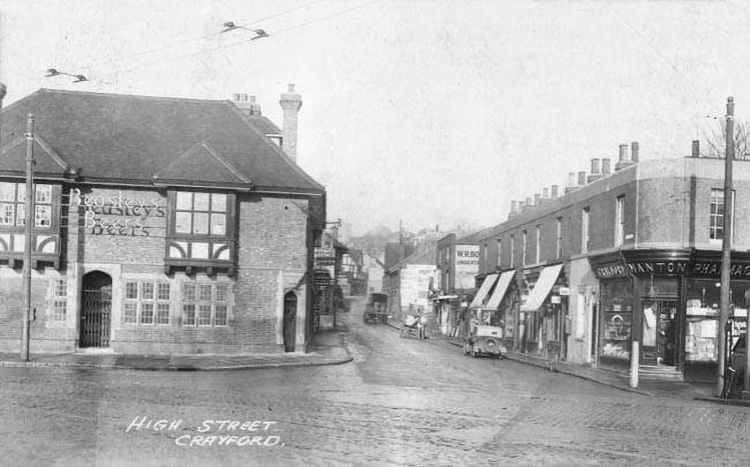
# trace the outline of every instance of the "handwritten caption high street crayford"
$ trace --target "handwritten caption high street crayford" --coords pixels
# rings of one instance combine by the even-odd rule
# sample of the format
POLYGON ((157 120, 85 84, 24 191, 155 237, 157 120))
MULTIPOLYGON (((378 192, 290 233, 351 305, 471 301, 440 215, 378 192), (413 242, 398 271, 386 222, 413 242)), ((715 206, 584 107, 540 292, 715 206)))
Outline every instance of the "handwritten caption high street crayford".
POLYGON ((182 419, 173 420, 165 419, 153 419, 146 416, 136 416, 126 429, 125 433, 143 431, 160 432, 195 431, 174 438, 175 445, 183 447, 240 446, 284 446, 280 436, 273 434, 276 421, 257 420, 253 421, 225 420, 203 420, 198 426, 191 429, 182 419))

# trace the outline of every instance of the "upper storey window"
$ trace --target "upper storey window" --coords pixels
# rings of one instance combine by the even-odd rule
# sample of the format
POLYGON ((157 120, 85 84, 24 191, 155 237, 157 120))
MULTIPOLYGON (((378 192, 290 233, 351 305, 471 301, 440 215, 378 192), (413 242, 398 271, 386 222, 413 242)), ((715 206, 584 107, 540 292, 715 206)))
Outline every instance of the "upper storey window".
POLYGON ((227 195, 218 193, 176 192, 175 222, 175 234, 225 236, 227 229, 227 195))
MULTIPOLYGON (((0 182, 0 225, 5 226, 24 226, 26 218, 26 187, 25 183, 18 183, 0 182)), ((53 212, 52 199, 52 185, 37 184, 35 187, 35 227, 40 228, 50 228, 52 225, 53 212)))
POLYGON ((205 268, 210 275, 215 268, 227 270, 232 274, 234 270, 234 259, 235 241, 234 237, 235 199, 234 194, 185 191, 175 191, 170 193, 170 205, 172 212, 169 225, 166 260, 168 270, 174 267, 184 267, 190 274, 195 267, 205 268))
MULTIPOLYGON (((34 184, 34 221, 31 241, 32 249, 32 267, 36 268, 38 261, 50 262, 58 269, 60 262, 60 205, 61 189, 60 185, 34 184)), ((16 267, 17 262, 23 259, 25 247, 25 227, 27 218, 26 207, 26 183, 0 182, 0 262, 7 261, 12 268, 16 267)))

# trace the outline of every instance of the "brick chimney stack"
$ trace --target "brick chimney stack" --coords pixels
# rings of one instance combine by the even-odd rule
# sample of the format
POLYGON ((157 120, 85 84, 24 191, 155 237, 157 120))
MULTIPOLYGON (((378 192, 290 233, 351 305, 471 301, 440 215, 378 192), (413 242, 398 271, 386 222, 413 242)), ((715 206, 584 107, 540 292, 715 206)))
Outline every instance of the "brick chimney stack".
POLYGON ((289 84, 287 93, 282 94, 279 102, 283 110, 283 146, 285 153, 296 163, 298 130, 298 113, 302 105, 301 95, 295 93, 294 84, 289 84))
POLYGON ((565 188, 565 193, 567 193, 576 189, 577 188, 576 181, 576 173, 574 172, 570 172, 569 171, 567 184, 565 188))
POLYGON ((579 171, 578 176, 578 184, 579 186, 583 186, 586 185, 586 172, 584 171, 579 171))
POLYGON ((260 105, 256 103, 256 96, 248 96, 248 94, 242 93, 234 93, 232 99, 232 103, 242 111, 245 115, 252 116, 261 116, 261 109, 260 105))
POLYGON ((558 185, 552 185, 551 188, 551 199, 553 199, 553 200, 558 198, 558 185))
POLYGON ((633 163, 635 163, 639 162, 639 142, 635 141, 631 143, 631 159, 633 163))
POLYGON ((602 177, 599 166, 600 159, 596 158, 591 158, 591 173, 587 179, 587 183, 591 183, 597 180, 602 177))
POLYGON ((621 169, 626 167, 632 164, 632 162, 628 154, 628 145, 623 144, 619 146, 619 159, 615 167, 615 171, 621 170, 621 169))
POLYGON ((700 141, 698 140, 693 140, 692 143, 692 157, 696 158, 700 157, 700 141))
POLYGON ((610 175, 611 171, 611 162, 609 158, 602 158, 601 161, 601 172, 602 176, 605 176, 610 175))

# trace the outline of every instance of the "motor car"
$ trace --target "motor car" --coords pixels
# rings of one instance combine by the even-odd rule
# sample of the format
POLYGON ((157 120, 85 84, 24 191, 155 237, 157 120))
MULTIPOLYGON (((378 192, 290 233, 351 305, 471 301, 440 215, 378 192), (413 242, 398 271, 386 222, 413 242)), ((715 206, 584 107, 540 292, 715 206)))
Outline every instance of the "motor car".
POLYGON ((388 295, 381 293, 371 293, 368 298, 363 315, 363 321, 368 324, 375 323, 388 324, 388 316, 387 305, 388 295))
POLYGON ((483 356, 490 356, 494 358, 501 358, 508 351, 502 343, 503 331, 502 327, 483 325, 476 325, 465 341, 464 348, 464 354, 474 357, 483 356))

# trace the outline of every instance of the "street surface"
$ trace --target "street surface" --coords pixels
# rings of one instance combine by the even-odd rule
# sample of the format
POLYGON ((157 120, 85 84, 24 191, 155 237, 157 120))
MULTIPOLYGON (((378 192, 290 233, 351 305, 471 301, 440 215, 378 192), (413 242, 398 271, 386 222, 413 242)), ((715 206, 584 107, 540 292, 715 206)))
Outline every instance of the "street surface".
POLYGON ((537 464, 570 465, 593 464, 747 465, 750 453, 748 432, 750 409, 690 400, 644 396, 507 360, 475 359, 463 356, 461 349, 445 342, 404 339, 390 326, 362 324, 362 302, 358 300, 344 320, 349 326, 347 339, 355 361, 344 365, 235 371, 167 372, 57 368, 0 368, 0 429, 2 435, 0 464, 9 465, 500 465, 537 464))

